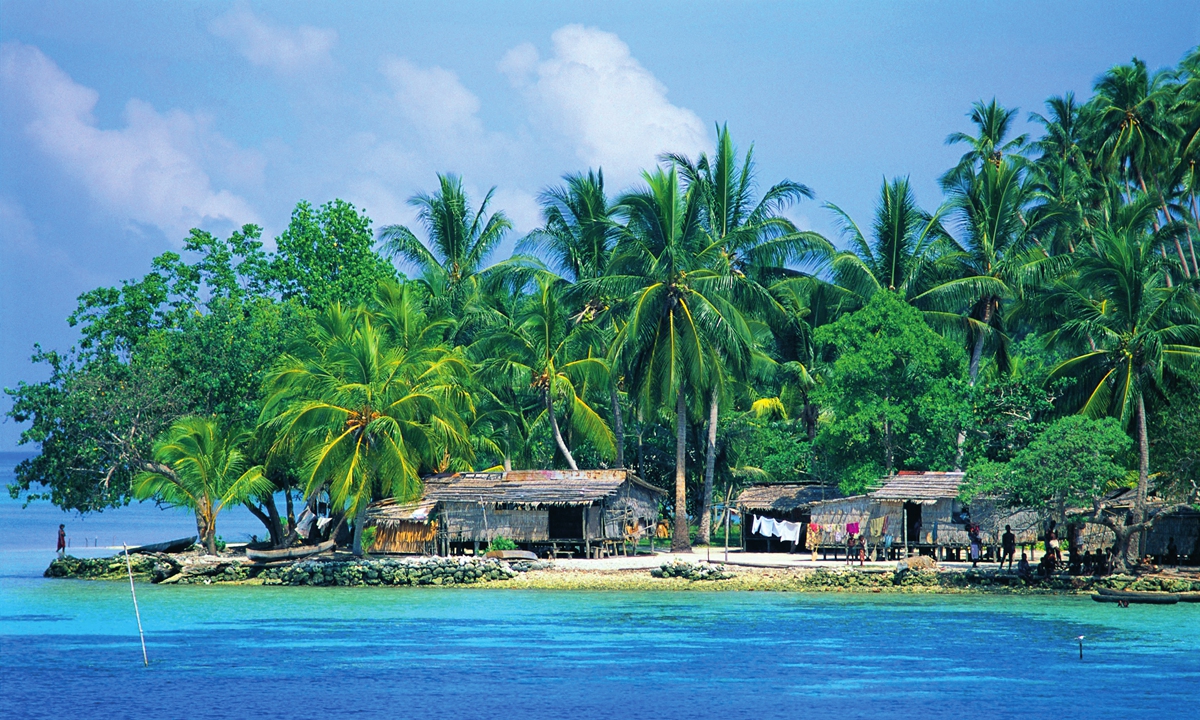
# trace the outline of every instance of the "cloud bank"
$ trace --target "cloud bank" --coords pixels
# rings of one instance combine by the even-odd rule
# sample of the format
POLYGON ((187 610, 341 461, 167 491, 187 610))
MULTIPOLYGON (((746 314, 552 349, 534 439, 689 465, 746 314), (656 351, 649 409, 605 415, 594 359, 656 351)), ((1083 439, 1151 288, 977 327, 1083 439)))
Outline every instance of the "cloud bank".
POLYGON ((302 70, 331 63, 331 50, 336 45, 338 37, 336 31, 308 26, 285 28, 270 24, 243 7, 234 9, 210 22, 209 28, 212 33, 231 42, 252 64, 270 68, 285 75, 302 70))
POLYGON ((182 239, 189 229, 209 221, 256 222, 257 215, 245 200, 227 190, 216 190, 202 163, 207 162, 233 176, 254 178, 261 161, 256 154, 243 152, 213 130, 208 119, 176 110, 160 113, 143 101, 132 99, 125 105, 123 129, 99 129, 93 111, 100 95, 94 90, 77 84, 37 48, 14 42, 0 46, 0 82, 7 106, 16 110, 14 119, 39 149, 56 161, 67 175, 80 182, 99 205, 122 218, 158 227, 173 239, 182 239))
POLYGON ((602 166, 611 177, 628 178, 641 169, 654 166, 658 155, 666 151, 696 154, 711 144, 705 125, 693 111, 673 104, 667 98, 667 88, 633 57, 627 44, 614 34, 578 25, 567 25, 551 34, 553 56, 543 60, 534 46, 526 43, 508 51, 498 67, 529 100, 534 121, 553 129, 571 142, 578 158, 591 167, 602 166))

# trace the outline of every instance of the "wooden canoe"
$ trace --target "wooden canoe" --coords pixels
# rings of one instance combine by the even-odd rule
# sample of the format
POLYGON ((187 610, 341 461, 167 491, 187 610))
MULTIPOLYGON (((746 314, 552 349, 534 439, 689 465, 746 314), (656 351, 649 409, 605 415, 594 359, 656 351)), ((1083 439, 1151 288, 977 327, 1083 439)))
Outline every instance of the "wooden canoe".
POLYGON ((1099 588, 1097 594, 1092 595, 1093 600, 1099 602, 1126 602, 1132 604, 1177 604, 1180 600, 1180 596, 1175 594, 1156 592, 1142 592, 1113 590, 1105 588, 1099 588))
POLYGON ((535 561, 539 558, 532 552, 520 550, 494 550, 486 553, 486 558, 514 561, 526 560, 529 561, 535 561))
POLYGON ((177 553, 186 550, 196 543, 198 539, 196 535, 163 542, 144 545, 128 549, 130 553, 177 553))
POLYGON ((1180 602, 1196 603, 1200 603, 1200 592, 1179 593, 1180 602))
POLYGON ((246 553, 247 558, 256 563, 263 563, 301 559, 329 551, 335 548, 336 544, 332 539, 313 546, 305 545, 275 550, 259 550, 247 548, 246 553))

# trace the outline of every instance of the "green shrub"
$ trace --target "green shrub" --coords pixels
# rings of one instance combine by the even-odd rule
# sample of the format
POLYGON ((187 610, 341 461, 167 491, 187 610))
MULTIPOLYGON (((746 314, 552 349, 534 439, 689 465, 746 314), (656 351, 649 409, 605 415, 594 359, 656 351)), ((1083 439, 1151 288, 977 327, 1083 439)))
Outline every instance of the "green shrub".
POLYGON ((491 542, 487 548, 488 552, 496 551, 517 550, 517 545, 511 540, 504 537, 496 537, 491 542))

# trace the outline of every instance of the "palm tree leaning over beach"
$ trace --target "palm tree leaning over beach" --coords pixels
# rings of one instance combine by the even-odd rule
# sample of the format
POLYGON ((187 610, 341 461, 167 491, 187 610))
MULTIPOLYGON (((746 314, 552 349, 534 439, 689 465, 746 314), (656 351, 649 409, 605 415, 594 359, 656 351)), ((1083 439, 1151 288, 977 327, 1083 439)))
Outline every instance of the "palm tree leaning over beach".
POLYGON ((453 460, 469 461, 472 456, 464 417, 471 415, 470 396, 466 389, 467 368, 461 357, 446 346, 439 332, 428 332, 425 302, 415 293, 390 293, 392 304, 379 313, 360 308, 348 312, 336 305, 317 318, 317 329, 306 342, 284 357, 268 377, 262 419, 278 436, 276 451, 298 450, 304 453, 302 475, 309 496, 327 489, 333 507, 355 517, 354 553, 361 555, 363 526, 367 504, 386 495, 406 502, 420 496, 422 472, 445 469, 453 460))
POLYGON ((240 429, 223 427, 215 419, 191 416, 177 419, 154 445, 152 470, 139 473, 134 479, 133 494, 136 499, 154 499, 171 505, 188 508, 194 512, 201 544, 209 554, 216 554, 216 520, 222 510, 232 504, 238 504, 274 490, 273 483, 265 476, 261 464, 249 468, 245 450, 251 439, 251 433, 240 429))
POLYGON ((1138 449, 1138 476, 1134 513, 1126 525, 1113 527, 1122 548, 1122 564, 1135 560, 1133 542, 1146 526, 1149 473, 1148 400, 1154 401, 1174 376, 1186 376, 1200 370, 1200 300, 1194 290, 1178 282, 1182 273, 1172 259, 1158 252, 1166 240, 1162 233, 1148 232, 1155 203, 1145 198, 1120 210, 1112 223, 1097 230, 1095 250, 1085 245, 1073 255, 1074 267, 1052 287, 1052 304, 1059 308, 1060 327, 1047 335, 1049 345, 1075 351, 1073 356, 1053 368, 1048 383, 1063 378, 1075 379, 1063 401, 1071 408, 1091 417, 1110 415, 1132 426, 1138 449), (1172 273, 1179 274, 1173 284, 1167 281, 1172 273))

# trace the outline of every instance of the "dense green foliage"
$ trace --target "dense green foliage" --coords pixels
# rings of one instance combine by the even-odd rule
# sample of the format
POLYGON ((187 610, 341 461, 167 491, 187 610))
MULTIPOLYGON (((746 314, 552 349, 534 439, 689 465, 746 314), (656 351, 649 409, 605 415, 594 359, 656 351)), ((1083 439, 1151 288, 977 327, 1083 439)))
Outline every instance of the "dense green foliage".
POLYGON ((567 176, 540 196, 544 225, 518 241, 521 255, 488 264, 513 225, 488 194, 475 205, 457 175, 439 175, 437 190, 412 197, 420 229, 388 225, 375 238, 366 214, 339 199, 317 208, 301 202, 271 252, 251 225, 223 240, 195 229, 181 254, 163 253, 143 278, 84 293, 69 321, 81 331, 77 350, 35 354, 52 371, 48 380, 12 388, 14 420, 30 423, 22 438, 42 451, 19 467, 11 493, 86 512, 129 502, 138 473, 163 471, 154 446, 181 417, 204 418, 218 428, 254 427, 239 450, 288 502, 285 518, 270 491, 244 498, 278 545, 294 538, 293 495, 330 502, 341 523, 381 497, 413 498, 427 472, 469 468, 622 466, 673 492, 674 546, 687 546, 689 514, 707 542, 712 503, 746 480, 816 480, 860 492, 896 470, 970 468, 976 487, 1055 514, 1088 506, 1126 542, 1153 520, 1147 503, 1200 500, 1200 279, 1196 252, 1200 143, 1200 50, 1174 68, 1152 73, 1138 59, 1103 73, 1087 103, 1068 95, 1047 101, 1038 138, 1012 134, 1017 111, 990 100, 971 107, 972 131, 949 135, 965 154, 939 179, 947 200, 932 212, 918 207, 907 178, 884 181, 871 223, 862 225, 831 204, 845 247, 794 226, 784 211, 814 194, 791 179, 760 186, 752 150, 739 154, 726 127, 718 127, 713 155, 664 155, 636 187, 611 195, 599 169, 567 176), (1130 482, 1137 492, 1132 512, 1119 516, 1096 504, 1106 491, 1130 482))

